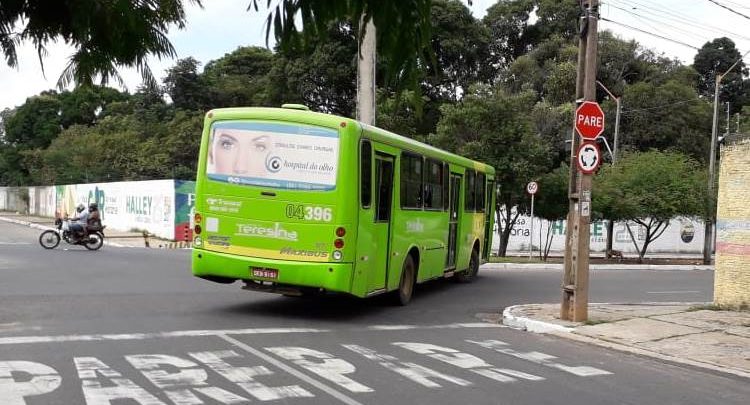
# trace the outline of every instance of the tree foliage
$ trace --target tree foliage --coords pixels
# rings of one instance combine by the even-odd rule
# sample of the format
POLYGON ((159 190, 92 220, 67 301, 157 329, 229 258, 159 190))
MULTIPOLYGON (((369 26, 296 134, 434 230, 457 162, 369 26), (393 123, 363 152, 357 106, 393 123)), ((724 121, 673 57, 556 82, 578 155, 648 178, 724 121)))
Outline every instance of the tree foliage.
POLYGON ((639 260, 643 259, 650 244, 662 235, 672 218, 679 217, 698 217, 704 215, 706 206, 705 173, 696 161, 680 153, 671 152, 649 151, 628 154, 619 159, 616 165, 603 167, 595 179, 593 208, 597 211, 606 213, 605 216, 611 220, 622 220, 634 222, 645 229, 645 239, 639 249, 639 260))
MULTIPOLYGON (((97 76, 103 85, 113 78, 122 83, 117 69, 124 66, 137 68, 147 82, 156 83, 147 63, 147 57, 151 55, 161 58, 175 56, 175 51, 166 34, 171 24, 183 29, 185 21, 184 0, 157 0, 141 1, 119 0, 106 1, 92 0, 5 0, 0 3, 0 47, 9 66, 16 67, 18 63, 16 45, 28 41, 36 47, 41 62, 46 53, 46 45, 59 39, 76 48, 58 81, 59 88, 72 83, 90 85, 97 76)), ((200 4, 200 0, 188 0, 193 3, 200 4)))

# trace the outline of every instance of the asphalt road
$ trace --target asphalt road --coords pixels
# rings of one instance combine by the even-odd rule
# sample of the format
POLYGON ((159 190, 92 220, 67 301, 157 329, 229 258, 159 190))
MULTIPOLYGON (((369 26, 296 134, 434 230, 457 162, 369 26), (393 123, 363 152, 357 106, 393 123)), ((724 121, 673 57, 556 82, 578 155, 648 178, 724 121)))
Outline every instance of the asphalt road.
MULTIPOLYGON (((385 299, 356 300, 344 297, 301 299, 241 291, 239 285, 217 285, 190 276, 188 251, 104 247, 100 252, 89 252, 79 247, 46 251, 37 246, 37 231, 0 222, 0 404, 240 404, 253 402, 335 404, 560 404, 746 404, 750 394, 748 380, 515 330, 480 321, 484 314, 496 314, 510 304, 559 301, 560 271, 482 271, 476 283, 465 285, 440 280, 420 287, 409 307, 394 307, 385 299)), ((708 271, 593 271, 591 278, 592 302, 710 301, 713 274, 708 271)))

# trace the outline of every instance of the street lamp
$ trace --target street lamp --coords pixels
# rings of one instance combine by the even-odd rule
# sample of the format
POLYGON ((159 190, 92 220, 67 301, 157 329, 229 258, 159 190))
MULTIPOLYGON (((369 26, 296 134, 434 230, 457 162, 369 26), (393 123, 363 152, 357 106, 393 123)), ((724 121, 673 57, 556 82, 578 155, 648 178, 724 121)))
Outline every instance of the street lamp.
MULTIPOLYGON (((750 51, 748 51, 741 57, 722 74, 717 74, 715 80, 715 88, 713 112, 712 134, 710 148, 708 185, 709 207, 710 209, 710 200, 715 196, 714 187, 715 171, 716 149, 718 134, 718 107, 720 83, 723 78, 735 68, 750 51)), ((710 264, 713 245, 713 230, 714 222, 713 217, 714 213, 712 208, 707 216, 705 223, 704 237, 703 260, 704 264, 710 264)))
POLYGON ((616 104, 616 117, 614 137, 614 142, 612 156, 612 164, 614 165, 616 161, 618 147, 619 127, 621 111, 621 97, 617 97, 612 94, 610 90, 601 82, 597 80, 596 82, 611 98, 615 100, 616 104))

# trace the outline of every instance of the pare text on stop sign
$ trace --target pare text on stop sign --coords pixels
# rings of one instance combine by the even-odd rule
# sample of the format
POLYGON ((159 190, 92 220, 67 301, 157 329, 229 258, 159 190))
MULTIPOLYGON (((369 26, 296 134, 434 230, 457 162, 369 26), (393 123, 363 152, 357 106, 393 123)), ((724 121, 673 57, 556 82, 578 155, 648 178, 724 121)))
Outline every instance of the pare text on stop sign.
POLYGON ((580 114, 578 116, 577 122, 586 126, 597 127, 603 127, 603 116, 592 116, 580 114))

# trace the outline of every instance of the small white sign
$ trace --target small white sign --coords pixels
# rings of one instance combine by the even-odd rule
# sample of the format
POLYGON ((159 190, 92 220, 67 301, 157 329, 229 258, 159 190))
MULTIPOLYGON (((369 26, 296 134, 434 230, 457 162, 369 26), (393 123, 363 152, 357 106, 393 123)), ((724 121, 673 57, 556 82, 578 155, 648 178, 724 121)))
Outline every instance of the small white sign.
POLYGON ((533 195, 537 193, 539 188, 538 183, 537 183, 533 181, 527 184, 527 188, 526 189, 527 193, 533 195))

